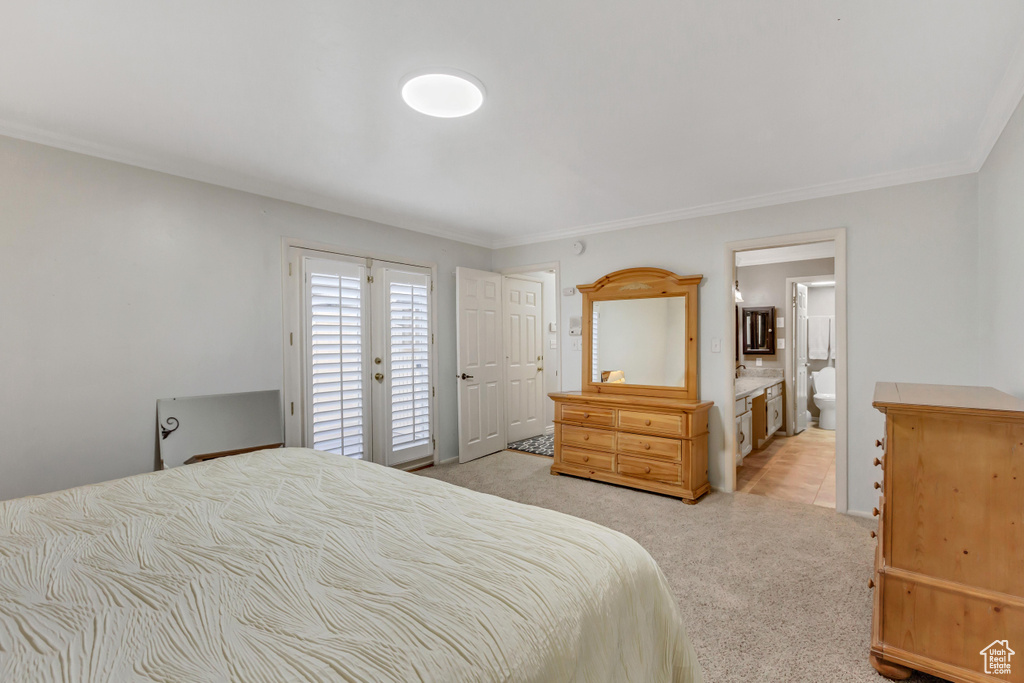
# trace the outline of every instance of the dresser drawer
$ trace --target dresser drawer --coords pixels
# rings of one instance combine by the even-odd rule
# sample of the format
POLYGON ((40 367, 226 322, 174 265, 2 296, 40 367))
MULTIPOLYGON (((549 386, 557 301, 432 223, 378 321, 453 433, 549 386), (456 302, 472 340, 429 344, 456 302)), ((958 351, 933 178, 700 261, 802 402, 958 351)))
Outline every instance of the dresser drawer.
POLYGON ((682 436, 688 436, 684 432, 685 421, 682 416, 634 411, 620 410, 618 417, 618 427, 624 429, 632 429, 643 431, 658 432, 682 436))
POLYGON ((579 446, 590 449, 612 452, 615 448, 615 432, 568 425, 559 425, 561 432, 561 440, 563 444, 579 446))
POLYGON ((626 455, 618 455, 617 472, 625 476, 674 484, 680 483, 681 479, 680 465, 667 462, 634 457, 626 455))
POLYGON ((595 470, 613 471, 614 456, 609 453, 601 453, 589 451, 567 446, 563 446, 561 450, 561 459, 564 463, 584 467, 595 470))
POLYGON ((566 421, 612 427, 615 426, 615 410, 608 408, 594 408, 563 404, 561 407, 560 419, 566 421))
POLYGON ((681 444, 680 440, 624 433, 619 432, 616 441, 618 451, 648 457, 677 461, 681 459, 681 444))

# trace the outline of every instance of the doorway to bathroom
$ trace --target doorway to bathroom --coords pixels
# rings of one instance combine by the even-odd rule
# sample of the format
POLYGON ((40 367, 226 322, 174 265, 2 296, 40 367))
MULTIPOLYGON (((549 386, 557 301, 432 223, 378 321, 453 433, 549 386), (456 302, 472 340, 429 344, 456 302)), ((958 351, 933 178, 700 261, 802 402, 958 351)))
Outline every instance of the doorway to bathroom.
POLYGON ((833 234, 842 231, 826 231, 802 242, 797 235, 729 245, 732 273, 729 308, 735 331, 730 373, 734 398, 733 413, 733 484, 735 491, 846 511, 845 319, 845 244, 833 234))

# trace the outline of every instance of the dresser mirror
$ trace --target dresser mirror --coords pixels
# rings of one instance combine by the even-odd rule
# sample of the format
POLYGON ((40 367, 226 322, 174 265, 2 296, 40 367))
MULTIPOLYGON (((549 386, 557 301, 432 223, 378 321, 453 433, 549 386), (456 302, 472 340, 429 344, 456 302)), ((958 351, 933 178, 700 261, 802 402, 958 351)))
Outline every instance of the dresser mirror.
POLYGON ((585 391, 671 397, 697 401, 697 287, 703 276, 679 276, 661 269, 639 268, 610 273, 593 284, 578 287, 584 298, 584 365, 585 391))

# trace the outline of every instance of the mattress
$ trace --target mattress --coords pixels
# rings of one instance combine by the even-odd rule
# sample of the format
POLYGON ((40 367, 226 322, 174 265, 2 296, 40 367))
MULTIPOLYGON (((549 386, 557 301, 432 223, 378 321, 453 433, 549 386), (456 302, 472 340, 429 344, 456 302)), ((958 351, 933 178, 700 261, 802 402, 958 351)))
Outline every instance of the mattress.
POLYGON ((306 449, 282 449, 223 458, 206 463, 0 503, 0 681, 269 681, 518 681, 697 682, 703 679, 665 578, 649 554, 629 537, 586 521, 379 466, 306 449))

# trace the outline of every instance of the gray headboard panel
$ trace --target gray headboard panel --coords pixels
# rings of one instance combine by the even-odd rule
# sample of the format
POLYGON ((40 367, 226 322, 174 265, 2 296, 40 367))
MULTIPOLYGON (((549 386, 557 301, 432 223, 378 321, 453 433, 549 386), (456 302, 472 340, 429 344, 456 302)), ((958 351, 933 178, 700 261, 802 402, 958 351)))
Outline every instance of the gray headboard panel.
POLYGON ((283 442, 283 420, 280 390, 164 399, 157 400, 158 438, 161 458, 164 468, 180 466, 193 457, 207 454, 256 448, 262 446, 275 447, 283 442))

